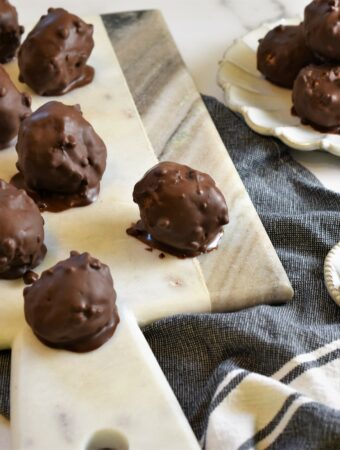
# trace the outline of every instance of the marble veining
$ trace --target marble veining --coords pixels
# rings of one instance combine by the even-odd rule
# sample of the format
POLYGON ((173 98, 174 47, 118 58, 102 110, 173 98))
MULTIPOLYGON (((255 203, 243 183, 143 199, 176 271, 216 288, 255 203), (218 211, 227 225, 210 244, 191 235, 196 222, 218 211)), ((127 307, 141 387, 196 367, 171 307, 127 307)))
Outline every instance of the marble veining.
POLYGON ((292 288, 283 268, 228 154, 213 124, 197 90, 182 60, 160 13, 155 10, 136 13, 124 13, 111 16, 104 16, 104 21, 111 37, 116 53, 147 132, 157 156, 162 160, 172 160, 186 164, 210 174, 226 197, 230 213, 230 222, 225 231, 218 250, 198 258, 210 293, 213 311, 224 311, 235 310, 261 303, 279 303, 290 300, 293 294, 292 288))
POLYGON ((240 23, 245 30, 250 31, 259 25, 263 21, 264 13, 265 11, 266 17, 270 17, 273 19, 277 19, 285 14, 285 8, 284 3, 277 0, 262 0, 260 5, 251 9, 251 14, 250 11, 249 3, 241 0, 220 0, 220 3, 224 6, 235 15, 238 19, 240 23))

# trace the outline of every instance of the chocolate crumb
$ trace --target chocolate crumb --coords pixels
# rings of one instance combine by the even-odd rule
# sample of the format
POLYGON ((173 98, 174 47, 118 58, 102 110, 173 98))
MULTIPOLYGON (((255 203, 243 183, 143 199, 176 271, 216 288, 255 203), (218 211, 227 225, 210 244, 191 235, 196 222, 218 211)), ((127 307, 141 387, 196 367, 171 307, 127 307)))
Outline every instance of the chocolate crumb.
POLYGON ((37 281, 39 279, 39 275, 36 272, 32 271, 28 271, 24 274, 23 279, 23 280, 26 285, 30 285, 37 281))

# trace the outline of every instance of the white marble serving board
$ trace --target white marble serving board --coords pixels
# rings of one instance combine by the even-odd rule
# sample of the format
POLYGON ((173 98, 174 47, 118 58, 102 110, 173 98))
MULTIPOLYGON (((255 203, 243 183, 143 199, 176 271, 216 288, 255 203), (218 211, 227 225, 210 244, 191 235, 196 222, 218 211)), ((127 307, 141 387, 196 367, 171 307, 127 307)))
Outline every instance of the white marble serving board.
MULTIPOLYGON (((84 115, 105 142, 108 150, 107 166, 101 185, 99 200, 88 207, 69 210, 61 213, 44 213, 46 238, 48 250, 47 257, 37 269, 38 273, 69 255, 70 250, 88 251, 110 266, 117 288, 120 301, 130 305, 141 325, 176 313, 207 312, 211 310, 210 298, 197 259, 182 260, 168 255, 163 259, 158 259, 159 252, 145 252, 146 246, 125 234, 126 228, 139 217, 138 209, 132 201, 133 186, 157 160, 145 133, 115 54, 100 17, 93 17, 95 46, 90 62, 96 69, 94 83, 58 98, 66 104, 80 104, 84 115)), ((9 347, 16 333, 23 323, 23 306, 22 291, 24 286, 22 280, 10 281, 0 280, 0 349, 9 347)), ((17 157, 14 147, 0 153, 0 177, 8 181, 16 171, 15 164, 17 157)), ((19 83, 17 62, 5 66, 19 89, 29 91, 27 87, 19 83)), ((49 99, 38 96, 31 92, 33 100, 32 109, 36 109, 49 99)))
POLYGON ((11 415, 12 441, 13 450, 98 450, 104 448, 119 450, 148 450, 152 449, 171 450, 196 450, 200 448, 194 435, 174 395, 144 338, 133 315, 121 307, 119 311, 121 320, 112 339, 97 350, 90 353, 80 354, 51 349, 43 345, 33 334, 29 327, 25 327, 14 342, 12 361, 11 415))
POLYGON ((299 118, 291 114, 292 102, 292 90, 276 86, 265 79, 257 69, 256 55, 258 46, 258 41, 266 35, 268 31, 281 24, 286 25, 295 25, 300 24, 301 18, 284 19, 271 23, 266 23, 235 42, 226 52, 220 64, 218 75, 218 82, 224 91, 226 105, 234 111, 242 115, 249 127, 261 134, 275 136, 292 148, 303 151, 323 150, 340 157, 340 135, 321 133, 309 126, 302 124, 299 118))

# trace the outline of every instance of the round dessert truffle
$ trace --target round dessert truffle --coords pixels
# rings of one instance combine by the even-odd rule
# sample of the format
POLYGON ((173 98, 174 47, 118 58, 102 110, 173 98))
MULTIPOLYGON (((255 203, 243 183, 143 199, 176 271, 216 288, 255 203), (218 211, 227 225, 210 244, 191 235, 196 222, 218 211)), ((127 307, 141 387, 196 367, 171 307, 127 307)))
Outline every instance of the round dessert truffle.
POLYGON ((93 36, 93 26, 84 22, 78 17, 61 8, 54 9, 50 8, 47 15, 41 17, 40 21, 28 35, 20 48, 18 55, 18 60, 20 71, 20 80, 28 85, 38 94, 47 96, 52 95, 61 95, 73 89, 90 83, 94 76, 94 69, 86 64, 94 46, 93 36))
POLYGON ((24 32, 24 28, 19 25, 17 12, 15 7, 14 7, 6 0, 0 0, 0 63, 3 64, 9 62, 15 55, 16 51, 20 44, 21 36, 24 32))
POLYGON ((303 24, 296 26, 286 26, 280 25, 269 31, 265 37, 260 41, 257 53, 257 68, 267 79, 277 85, 287 88, 292 88, 295 79, 301 69, 315 60, 312 52, 308 48, 305 43, 304 37, 303 24))
POLYGON ((338 132, 340 128, 340 67, 327 65, 319 66, 310 65, 303 69, 299 74, 294 84, 293 93, 293 103, 296 114, 301 118, 304 123, 309 123, 322 131, 338 132))
POLYGON ((224 225, 228 223, 228 211, 225 199, 212 178, 207 174, 195 170, 187 166, 171 162, 161 162, 147 172, 143 178, 134 186, 133 199, 139 206, 142 224, 146 231, 157 241, 179 251, 179 255, 194 256, 208 251, 217 246, 218 241, 222 234, 224 225))
POLYGON ((21 277, 28 271, 39 265, 46 253, 46 248, 44 244, 44 221, 36 205, 31 198, 27 195, 25 191, 17 189, 1 180, 0 182, 0 278, 5 279, 12 279, 21 277))
POLYGON ((105 145, 101 138, 97 135, 92 126, 84 119, 78 106, 67 106, 59 102, 53 101, 45 104, 36 111, 21 124, 16 148, 18 156, 17 166, 25 181, 26 186, 31 190, 62 194, 80 194, 86 197, 94 190, 98 193, 100 181, 105 170, 107 153, 105 145))
POLYGON ((27 94, 18 92, 7 73, 1 65, 0 67, 0 149, 6 148, 10 146, 13 140, 18 134, 20 124, 31 112, 31 98, 27 94))
POLYGON ((48 346, 76 352, 87 352, 96 349, 105 343, 113 334, 119 322, 119 317, 116 306, 116 293, 114 289, 113 282, 108 266, 86 253, 80 254, 72 251, 70 257, 66 260, 60 262, 50 269, 43 272, 40 278, 31 286, 24 288, 24 307, 26 320, 37 337, 48 346))
POLYGON ((304 21, 305 40, 309 48, 324 59, 340 61, 340 30, 339 26, 340 18, 340 0, 314 0, 305 8, 304 21))

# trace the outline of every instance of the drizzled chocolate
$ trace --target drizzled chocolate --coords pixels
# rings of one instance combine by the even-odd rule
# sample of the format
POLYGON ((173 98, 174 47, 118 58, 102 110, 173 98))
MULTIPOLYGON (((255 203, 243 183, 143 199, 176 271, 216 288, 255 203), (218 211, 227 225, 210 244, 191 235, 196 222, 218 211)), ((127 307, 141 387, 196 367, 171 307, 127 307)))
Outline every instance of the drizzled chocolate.
POLYGON ((20 81, 25 82, 37 93, 44 96, 61 95, 73 89, 90 83, 94 76, 94 69, 86 64, 94 46, 93 36, 93 26, 84 22, 78 17, 61 8, 50 8, 47 15, 41 17, 40 21, 28 35, 21 47, 18 54, 18 59, 20 71, 20 81))
POLYGON ((25 118, 31 114, 31 97, 24 93, 21 93, 17 90, 4 68, 0 65, 0 150, 10 146, 14 138, 17 136, 20 124, 25 118))
POLYGON ((315 128, 323 132, 340 133, 340 67, 327 65, 319 66, 310 65, 303 69, 299 74, 294 84, 293 93, 294 112, 302 119, 303 123, 311 124, 315 128))
POLYGON ((23 191, 16 188, 0 179, 0 279, 12 279, 21 277, 28 271, 39 265, 46 253, 46 248, 44 244, 44 222, 36 205, 30 197, 23 191))
POLYGON ((286 26, 280 25, 271 30, 267 34, 260 42, 257 53, 257 68, 268 80, 280 86, 288 88, 292 88, 295 79, 302 68, 311 63, 316 59, 310 49, 306 46, 304 38, 304 27, 302 23, 297 26, 286 26))
POLYGON ((51 347, 77 352, 88 352, 96 349, 104 344, 113 334, 120 320, 116 306, 116 295, 109 267, 92 257, 87 253, 80 254, 72 251, 70 257, 58 263, 50 269, 43 272, 39 280, 35 281, 32 285, 24 289, 24 307, 26 320, 37 337, 45 344, 51 347))
POLYGON ((340 0, 314 0, 305 8, 304 21, 305 27, 304 25, 306 43, 313 51, 325 59, 340 62, 340 29, 339 25, 340 21, 340 0))
POLYGON ((24 121, 20 127, 16 149, 18 154, 17 166, 21 175, 13 178, 12 182, 21 187, 25 187, 32 198, 36 200, 42 210, 59 211, 70 207, 87 205, 96 199, 99 191, 99 184, 106 166, 106 158, 107 154, 105 145, 89 123, 84 119, 78 106, 67 106, 59 102, 53 101, 45 104, 24 121))
POLYGON ((127 230, 128 234, 133 235, 149 245, 179 256, 195 256, 217 247, 219 239, 222 235, 224 225, 228 223, 228 212, 226 203, 223 195, 217 187, 213 179, 207 174, 195 170, 187 166, 171 162, 163 162, 150 169, 140 181, 134 186, 133 199, 138 205, 140 210, 141 221, 127 230))
POLYGON ((24 32, 24 28, 18 24, 18 17, 16 8, 10 4, 7 0, 0 0, 0 63, 3 64, 9 62, 15 55, 16 51, 20 44, 21 36, 24 32))

